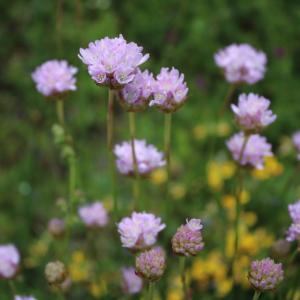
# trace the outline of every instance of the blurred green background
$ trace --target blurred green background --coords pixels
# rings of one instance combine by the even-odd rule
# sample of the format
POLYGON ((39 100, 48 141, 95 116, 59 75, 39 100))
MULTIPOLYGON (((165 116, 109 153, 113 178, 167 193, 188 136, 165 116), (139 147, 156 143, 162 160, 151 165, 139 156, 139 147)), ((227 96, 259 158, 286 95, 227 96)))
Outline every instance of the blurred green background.
MULTIPOLYGON (((36 90, 31 78, 31 73, 36 66, 49 59, 66 59, 79 69, 77 80, 78 91, 70 94, 65 103, 67 123, 74 137, 79 164, 79 187, 87 201, 110 198, 109 178, 107 174, 105 126, 107 90, 97 87, 90 78, 85 68, 77 56, 80 47, 86 47, 89 42, 107 36, 111 37, 122 33, 126 39, 143 46, 146 53, 150 53, 151 58, 143 67, 157 73, 162 66, 174 66, 184 73, 190 90, 187 104, 174 115, 173 138, 172 142, 174 166, 173 183, 185 189, 181 201, 174 201, 173 216, 168 222, 168 229, 165 234, 165 243, 177 226, 193 213, 204 218, 202 211, 216 197, 207 186, 206 172, 208 159, 225 159, 228 155, 224 144, 225 136, 216 137, 209 131, 217 123, 217 113, 224 100, 228 87, 219 70, 214 64, 213 55, 218 49, 232 43, 248 43, 267 53, 268 61, 265 79, 255 85, 240 87, 235 96, 240 92, 257 92, 272 100, 272 109, 279 117, 266 133, 285 168, 280 176, 266 181, 257 183, 251 181, 247 184, 256 191, 248 206, 258 214, 258 224, 268 228, 277 237, 282 237, 289 223, 286 205, 296 200, 298 195, 296 182, 285 194, 281 193, 295 165, 295 155, 280 151, 284 142, 300 125, 299 85, 300 77, 300 2, 296 0, 238 0, 182 1, 170 0, 124 0, 120 1, 104 0, 46 0, 10 1, 0 0, 1 73, 0 84, 1 93, 0 104, 1 120, 0 141, 0 243, 15 242, 24 257, 29 256, 29 246, 43 235, 49 219, 60 214, 56 199, 67 194, 67 169, 53 141, 51 127, 56 120, 54 104, 46 101, 36 90), (212 138, 215 142, 215 152, 212 158, 207 154, 211 147, 212 138), (200 131, 208 132, 203 139, 198 137, 200 131)), ((155 109, 151 109, 137 116, 139 138, 145 138, 159 148, 163 148, 163 115, 155 109)), ((47 257, 39 266, 24 269, 26 278, 20 282, 21 290, 32 291, 41 299, 51 299, 41 274, 44 262, 52 258, 47 257)), ((129 138, 127 114, 117 105, 116 110, 116 143, 129 138)), ((144 182, 143 186, 150 210, 160 214, 160 187, 144 182)), ((131 180, 119 177, 119 196, 124 205, 131 201, 131 180)), ((207 244, 215 245, 216 236, 210 236, 214 221, 207 216, 207 244)), ((229 113, 222 118, 234 133, 233 116, 229 113)), ((120 244, 116 242, 117 251, 122 252, 120 244)), ((102 299, 117 299, 105 295, 102 299)), ((128 259, 121 256, 120 261, 128 259)))

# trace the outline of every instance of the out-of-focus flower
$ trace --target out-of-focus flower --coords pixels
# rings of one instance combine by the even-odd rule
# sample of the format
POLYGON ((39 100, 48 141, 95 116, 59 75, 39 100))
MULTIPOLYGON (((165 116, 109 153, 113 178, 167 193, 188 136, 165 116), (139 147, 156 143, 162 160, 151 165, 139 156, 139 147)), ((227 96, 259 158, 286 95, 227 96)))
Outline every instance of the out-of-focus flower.
POLYGON ((84 206, 83 206, 79 208, 78 213, 81 219, 87 227, 96 228, 100 228, 106 226, 109 220, 107 212, 102 203, 98 201, 95 202, 84 206))
POLYGON ((159 280, 162 276, 165 270, 166 266, 166 260, 165 253, 163 249, 159 247, 154 248, 146 251, 139 254, 136 258, 135 269, 137 274, 142 278, 143 278, 148 281, 154 281, 159 280))
POLYGON ((121 237, 122 246, 128 248, 135 250, 139 250, 147 248, 153 245, 156 241, 157 236, 159 232, 163 230, 166 226, 165 224, 161 223, 161 219, 150 213, 139 213, 133 212, 130 218, 128 217, 123 218, 119 224, 118 222, 118 231, 121 237))
POLYGON ((204 248, 204 245, 202 235, 202 230, 203 226, 200 219, 192 219, 187 221, 185 225, 181 225, 177 230, 175 234, 172 239, 172 248, 174 253, 178 255, 190 256, 194 256, 204 248))
POLYGON ((133 81, 137 71, 138 66, 148 60, 150 54, 142 55, 143 48, 132 42, 127 42, 121 34, 119 37, 111 38, 106 37, 102 39, 89 43, 88 48, 82 49, 81 47, 79 57, 83 63, 87 65, 89 74, 97 84, 107 86, 112 89, 121 89, 124 85, 133 81))
POLYGON ((161 185, 165 183, 167 179, 167 173, 165 169, 156 169, 151 173, 150 178, 151 182, 156 185, 161 185))
POLYGON ((294 133, 292 137, 292 141, 294 146, 295 147, 297 152, 298 152, 297 159, 300 160, 300 131, 298 131, 294 133))
MULTIPOLYGON (((167 299, 165 300, 184 300, 183 290, 181 277, 178 275, 175 277, 170 277, 169 280, 167 296, 167 299)), ((188 279, 187 277, 186 280, 188 279)))
POLYGON ((227 122, 223 121, 221 121, 217 123, 215 130, 217 135, 221 137, 224 137, 229 135, 231 131, 231 127, 230 126, 227 122))
POLYGON ((297 202, 288 206, 289 214, 292 220, 292 223, 289 228, 287 232, 287 236, 286 240, 290 242, 297 240, 300 240, 300 200, 297 201, 297 202))
POLYGON ((201 141, 199 140, 203 140, 207 137, 208 133, 208 130, 206 126, 202 124, 200 124, 196 125, 193 129, 193 135, 195 139, 201 141))
POLYGON ((254 167, 258 169, 263 169, 264 158, 267 156, 272 156, 273 154, 271 151, 271 145, 267 142, 266 138, 257 134, 250 135, 244 147, 245 140, 245 136, 242 132, 236 134, 228 140, 226 144, 232 155, 234 160, 243 166, 250 166, 254 167))
POLYGON ((92 295, 97 298, 99 298, 104 295, 107 294, 107 284, 105 280, 101 279, 100 280, 92 282, 89 286, 89 290, 92 295))
POLYGON ((77 68, 70 65, 64 60, 51 60, 44 63, 38 67, 36 69, 32 74, 32 78, 36 85, 37 90, 42 94, 47 97, 58 97, 67 92, 76 90, 76 79, 74 75, 77 73, 77 68))
POLYGON ((52 218, 48 223, 48 230, 52 236, 57 237, 62 237, 64 235, 65 231, 65 224, 64 220, 56 218, 52 218))
POLYGON ((264 159, 264 167, 261 169, 254 169, 251 174, 252 174, 252 176, 260 180, 263 180, 268 179, 271 177, 280 175, 283 171, 283 166, 278 160, 275 156, 266 156, 264 159))
POLYGON ((155 82, 154 77, 153 79, 153 74, 146 70, 142 72, 138 70, 135 76, 133 81, 125 85, 123 89, 119 93, 119 99, 121 104, 127 111, 131 111, 135 112, 142 111, 147 107, 150 100, 150 96, 152 95, 155 82))
POLYGON ((143 284, 143 283, 142 279, 138 276, 137 276, 135 272, 135 268, 131 267, 127 267, 129 268, 122 268, 122 288, 125 294, 134 294, 138 293, 142 290, 143 284))
POLYGON ((27 296, 15 295, 14 298, 14 300, 37 300, 35 297, 31 296, 27 296))
POLYGON ((170 190, 170 195, 171 195, 173 199, 178 200, 184 198, 186 194, 187 190, 186 191, 186 186, 183 184, 177 183, 179 184, 175 184, 171 185, 170 190))
POLYGON ((6 244, 4 245, 0 245, 0 278, 5 279, 9 279, 14 278, 18 270, 20 262, 20 255, 18 250, 14 245, 10 244, 6 244))
POLYGON ((87 260, 85 254, 81 251, 76 251, 72 253, 71 258, 71 262, 68 268, 71 280, 74 282, 80 282, 87 281, 89 277, 91 269, 90 264, 87 260))
POLYGON ((63 283, 67 276, 67 271, 65 266, 62 262, 58 261, 54 261, 56 262, 51 262, 46 265, 45 270, 45 275, 48 282, 48 283, 52 285, 52 284, 55 285, 63 283))
POLYGON ((283 279, 283 272, 281 263, 276 264, 272 259, 268 258, 262 260, 258 260, 251 263, 251 266, 248 277, 250 283, 253 287, 255 289, 262 292, 265 291, 270 291, 274 290, 277 286, 283 279))
POLYGON ((231 104, 232 111, 234 112, 236 121, 238 125, 244 131, 252 133, 258 132, 262 129, 270 124, 275 121, 276 117, 269 108, 270 104, 269 100, 261 96, 251 93, 249 94, 241 94, 239 97, 238 105, 231 104))
POLYGON ((291 249, 290 243, 284 239, 280 239, 276 241, 275 241, 272 246, 271 253, 272 251, 272 257, 277 258, 284 258, 288 256, 290 252, 290 247, 291 249))
POLYGON ((173 112, 180 108, 183 105, 187 98, 188 89, 185 81, 184 80, 184 74, 180 74, 178 70, 173 67, 171 70, 168 68, 162 68, 160 72, 157 76, 155 85, 154 86, 154 91, 153 100, 150 101, 149 106, 156 106, 162 111, 168 113, 173 112))
MULTIPOLYGON (((165 165, 165 161, 163 158, 163 153, 158 151, 153 145, 147 145, 145 140, 134 140, 135 150, 135 156, 136 156, 138 172, 144 176, 148 174, 155 169, 161 167, 165 165)), ((117 167, 120 173, 127 175, 134 176, 134 162, 131 144, 131 142, 127 141, 115 146, 114 151, 117 159, 116 161, 117 167)))
POLYGON ((233 44, 219 51, 214 55, 215 62, 219 67, 223 69, 225 77, 228 82, 238 84, 242 83, 253 84, 262 79, 263 79, 265 73, 267 60, 266 56, 262 51, 258 51, 251 46, 247 44, 233 44))

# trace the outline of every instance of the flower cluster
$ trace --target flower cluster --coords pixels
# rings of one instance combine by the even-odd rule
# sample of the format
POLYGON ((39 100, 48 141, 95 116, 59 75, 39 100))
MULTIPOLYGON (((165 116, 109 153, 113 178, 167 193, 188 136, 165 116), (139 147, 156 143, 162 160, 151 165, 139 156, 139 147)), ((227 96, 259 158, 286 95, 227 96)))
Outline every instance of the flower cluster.
POLYGON ((109 220, 107 212, 102 203, 98 201, 97 200, 96 202, 83 206, 79 208, 78 213, 80 217, 83 222, 87 227, 96 228, 100 228, 106 226, 109 220))
MULTIPOLYGON (((163 153, 158 151, 153 145, 147 145, 145 140, 134 140, 135 152, 137 163, 137 168, 140 175, 147 175, 156 168, 161 167, 165 165, 165 161, 163 158, 163 153)), ((117 158, 116 162, 119 172, 125 175, 134 175, 134 163, 132 147, 130 141, 126 141, 121 144, 115 146, 114 151, 117 158)))
POLYGON ((122 246, 128 248, 135 250, 140 250, 145 249, 155 244, 158 233, 163 230, 166 226, 165 224, 161 223, 161 219, 150 213, 139 213, 133 212, 130 218, 128 217, 123 218, 118 225, 118 231, 121 237, 122 246))
POLYGON ((271 145, 267 142, 266 138, 257 134, 250 135, 245 142, 246 137, 244 133, 241 132, 236 134, 227 141, 227 146, 230 151, 232 155, 234 160, 243 166, 251 166, 260 169, 263 167, 264 157, 273 155, 271 149, 271 145))
POLYGON ((17 249, 14 245, 10 244, 5 244, 7 245, 0 245, 0 279, 12 279, 16 275, 19 268, 20 260, 20 255, 17 249))
POLYGON ((300 160, 300 131, 298 131, 294 133, 292 137, 292 140, 297 152, 298 152, 297 157, 298 160, 300 160))
POLYGON ((238 84, 242 83, 253 84, 262 79, 263 79, 265 73, 267 60, 266 55, 262 52, 255 49, 251 46, 247 44, 233 44, 218 51, 215 55, 215 62, 219 67, 223 69, 225 76, 226 80, 231 83, 238 84))
POLYGON ((287 234, 287 241, 291 242, 297 240, 299 240, 300 242, 300 200, 297 201, 297 202, 288 206, 289 213, 292 220, 292 223, 289 228, 287 234))
POLYGON ((14 300, 37 300, 35 297, 31 296, 24 296, 16 295, 14 298, 14 300))
POLYGON ((189 221, 187 220, 186 224, 179 227, 179 228, 175 234, 172 239, 172 248, 175 254, 187 256, 194 256, 203 249, 204 246, 201 229, 202 231, 203 226, 200 219, 192 219, 189 221))
POLYGON ((264 97, 251 93, 247 95, 245 94, 240 94, 238 105, 230 105, 235 115, 236 121, 238 125, 243 130, 247 132, 253 133, 254 132, 258 132, 262 129, 270 124, 275 121, 276 117, 272 112, 272 111, 268 109, 270 105, 270 101, 264 97))
POLYGON ((77 72, 77 68, 72 66, 68 65, 67 61, 63 60, 51 60, 44 63, 35 70, 32 74, 32 78, 36 85, 37 90, 42 94, 47 97, 59 97, 63 94, 67 92, 76 90, 76 80, 74 76, 77 72))
POLYGON ((128 43, 121 34, 119 37, 111 38, 106 37, 100 40, 96 40, 95 42, 91 42, 86 49, 81 48, 79 56, 83 63, 87 65, 89 74, 97 84, 107 86, 113 89, 118 89, 133 81, 138 67, 143 63, 148 60, 150 54, 142 55, 143 48, 132 42, 128 43))
POLYGON ((125 294, 135 294, 140 292, 143 286, 143 282, 141 278, 140 277, 136 275, 134 267, 130 267, 126 268, 122 268, 122 288, 125 294))
POLYGON ((274 290, 279 283, 283 280, 283 272, 281 263, 276 264, 271 258, 267 258, 259 261, 255 261, 251 263, 251 268, 248 275, 249 281, 253 288, 261 292, 274 290))
POLYGON ((187 98, 188 89, 186 84, 184 80, 184 75, 179 72, 178 70, 173 67, 171 70, 168 68, 162 68, 160 72, 157 76, 156 81, 154 85, 153 98, 148 105, 152 106, 156 106, 164 112, 169 113, 175 111, 183 105, 187 98))

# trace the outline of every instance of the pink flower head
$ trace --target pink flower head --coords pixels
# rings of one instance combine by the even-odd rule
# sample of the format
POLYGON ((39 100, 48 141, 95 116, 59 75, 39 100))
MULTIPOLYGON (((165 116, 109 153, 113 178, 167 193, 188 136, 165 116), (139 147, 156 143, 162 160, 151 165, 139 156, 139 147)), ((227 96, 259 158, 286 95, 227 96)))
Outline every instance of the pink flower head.
POLYGON ((18 270, 20 261, 20 255, 17 249, 14 245, 10 244, 5 244, 7 245, 0 245, 0 278, 5 279, 12 279, 16 274, 18 270))
POLYGON ((253 287, 255 289, 262 292, 265 291, 270 291, 274 290, 279 283, 283 280, 283 276, 284 274, 282 268, 282 264, 280 263, 276 264, 273 259, 267 258, 266 259, 254 261, 252 262, 248 277, 250 283, 253 287))
POLYGON ((52 218, 48 223, 48 231, 55 237, 60 237, 64 235, 65 231, 65 223, 63 219, 56 218, 52 218))
MULTIPOLYGON (((165 161, 163 158, 163 153, 158 151, 153 145, 147 145, 145 140, 134 140, 135 150, 135 154, 137 162, 138 171, 140 175, 146 175, 155 169, 161 167, 165 165, 165 161)), ((125 175, 134 175, 134 166, 133 153, 130 141, 126 141, 121 144, 115 146, 114 151, 116 158, 116 162, 119 172, 125 175)))
POLYGON ((123 268, 122 271, 122 288, 125 294, 134 294, 138 293, 142 290, 143 284, 143 283, 142 279, 138 276, 136 275, 134 267, 130 267, 126 268, 123 268))
POLYGON ((36 69, 32 74, 32 78, 36 85, 37 90, 42 94, 47 97, 58 97, 63 94, 67 92, 76 90, 76 79, 74 75, 77 73, 77 68, 70 65, 64 60, 51 60, 44 63, 38 67, 36 69))
POLYGON ((148 60, 150 54, 142 55, 143 48, 132 42, 128 43, 121 34, 119 37, 111 38, 106 37, 102 39, 89 43, 88 48, 84 49, 81 47, 79 57, 88 67, 88 71, 92 78, 97 84, 107 86, 113 89, 118 89, 133 81, 134 78, 137 71, 138 66, 148 60))
POLYGON ((109 220, 107 212, 102 203, 98 201, 97 200, 96 202, 83 206, 79 208, 78 213, 80 217, 83 222, 87 227, 96 228, 100 228, 106 226, 109 220))
POLYGON ((14 300, 37 300, 35 297, 31 296, 24 296, 16 295, 14 298, 14 300))
POLYGON ((136 273, 142 278, 149 281, 155 281, 159 279, 160 279, 164 272, 166 267, 166 258, 165 253, 163 249, 159 247, 155 247, 155 248, 143 252, 136 257, 136 273))
POLYGON ((231 107, 235 115, 237 123, 241 128, 242 130, 250 132, 258 132, 263 128, 275 121, 276 117, 269 108, 270 104, 270 100, 255 94, 251 93, 247 95, 245 94, 240 94, 238 105, 231 104, 231 107))
POLYGON ((135 112, 142 111, 146 108, 149 102, 151 96, 153 92, 153 88, 155 83, 153 76, 154 75, 147 70, 142 72, 138 69, 133 81, 125 85, 123 89, 119 93, 119 98, 122 105, 127 111, 131 111, 135 112))
POLYGON ((300 131, 298 131, 294 133, 292 137, 292 140, 295 147, 298 153, 297 158, 299 161, 300 159, 300 131))
POLYGON ((160 72, 157 76, 156 81, 154 88, 153 100, 150 101, 149 106, 156 106, 164 112, 169 113, 175 111, 183 105, 187 98, 188 89, 185 81, 184 80, 184 74, 178 72, 178 70, 173 67, 171 70, 168 68, 162 68, 160 72))
POLYGON ((300 200, 297 201, 297 202, 288 206, 289 213, 292 220, 292 223, 289 228, 287 232, 287 236, 286 240, 290 242, 292 242, 296 240, 300 240, 300 200))
POLYGON ((175 234, 172 239, 172 248, 175 254, 187 256, 194 256, 203 249, 204 245, 202 237, 202 230, 203 226, 200 219, 192 219, 189 221, 187 220, 185 225, 181 225, 175 234))
POLYGON ((227 147, 231 153, 235 161, 244 166, 248 165, 259 169, 263 168, 264 158, 267 156, 271 156, 273 155, 271 151, 271 146, 266 140, 266 138, 257 134, 250 135, 247 142, 245 147, 244 145, 245 137, 244 133, 238 133, 233 136, 227 141, 227 147), (243 150, 243 154, 241 158, 242 149, 243 150), (244 146, 244 151, 243 149, 244 146))
POLYGON ((265 73, 267 60, 266 55, 262 51, 258 51, 250 45, 246 44, 233 44, 219 51, 214 55, 215 62, 219 67, 223 69, 225 76, 226 80, 231 83, 242 83, 253 84, 262 79, 263 79, 265 73))
POLYGON ((150 213, 141 213, 133 212, 131 217, 126 217, 122 219, 120 223, 118 223, 118 231, 121 238, 122 246, 128 248, 135 250, 140 250, 145 249, 155 244, 157 237, 158 233, 163 230, 166 226, 165 224, 161 223, 161 219, 150 213))
POLYGON ((289 213, 291 218, 295 223, 298 222, 300 223, 300 201, 299 199, 296 203, 292 204, 291 203, 288 207, 289 213))

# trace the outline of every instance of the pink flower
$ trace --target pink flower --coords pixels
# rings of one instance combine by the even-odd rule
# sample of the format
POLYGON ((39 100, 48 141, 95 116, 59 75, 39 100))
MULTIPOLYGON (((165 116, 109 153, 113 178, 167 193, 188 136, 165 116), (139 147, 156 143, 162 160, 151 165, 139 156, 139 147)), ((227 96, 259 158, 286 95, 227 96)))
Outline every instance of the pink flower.
POLYGON ((123 218, 119 224, 118 222, 118 231, 121 237, 122 247, 129 248, 135 250, 139 250, 147 248, 155 244, 157 237, 158 233, 163 230, 166 226, 165 224, 161 223, 161 219, 150 213, 139 213, 133 212, 130 218, 128 217, 123 218))
POLYGON ((187 256, 194 256, 204 248, 204 245, 202 237, 202 231, 201 233, 203 227, 200 219, 192 219, 189 222, 188 219, 185 225, 181 225, 175 234, 172 239, 172 248, 175 254, 187 256))
POLYGON ((153 76, 154 75, 147 70, 142 72, 138 69, 133 81, 125 85, 123 89, 119 92, 119 96, 120 101, 124 108, 128 111, 132 111, 136 112, 139 111, 143 111, 148 105, 151 96, 153 92, 153 88, 155 83, 153 76))
POLYGON ((106 226, 109 220, 107 212, 102 203, 98 201, 95 202, 81 207, 80 207, 78 211, 80 217, 84 224, 88 227, 96 228, 100 228, 106 226))
POLYGON ((16 295, 14 298, 14 300, 37 300, 35 297, 31 296, 24 296, 16 295))
POLYGON ((64 93, 76 90, 76 79, 74 76, 77 72, 77 68, 70 65, 64 60, 51 60, 44 63, 38 67, 36 69, 32 74, 32 78, 36 85, 37 90, 42 94, 47 97, 52 97, 59 96, 64 93))
POLYGON ((245 137, 244 133, 237 133, 226 142, 227 146, 232 155, 234 160, 244 166, 248 165, 259 169, 263 168, 264 158, 267 156, 271 156, 273 155, 271 151, 271 144, 267 143, 266 138, 257 134, 250 135, 244 149, 242 157, 241 158, 241 153, 244 145, 245 137))
POLYGON ((0 278, 6 279, 10 279, 14 277, 16 274, 18 270, 20 261, 20 255, 17 249, 14 245, 10 244, 5 244, 7 245, 0 245, 0 278))
POLYGON ((251 46, 247 44, 233 44, 219 51, 214 55, 215 62, 219 67, 223 69, 225 76, 227 81, 231 83, 244 83, 253 84, 262 79, 263 79, 265 73, 267 60, 266 55, 262 51, 258 51, 251 46))
POLYGON ((55 237, 60 237, 64 235, 65 231, 65 223, 63 219, 56 218, 52 218, 48 223, 48 231, 55 237))
POLYGON ((150 54, 142 55, 143 48, 132 42, 128 43, 121 34, 119 37, 111 38, 106 37, 100 40, 90 43, 86 49, 81 48, 79 56, 83 63, 88 66, 88 71, 94 81, 98 84, 108 86, 113 89, 118 89, 133 81, 134 78, 137 71, 138 66, 148 60, 150 54))
POLYGON ((292 220, 292 223, 289 228, 287 232, 287 235, 286 240, 290 242, 292 242, 296 240, 300 240, 300 200, 297 201, 297 202, 288 206, 289 214, 292 220))
POLYGON ((298 153, 297 158, 299 161, 300 159, 300 131, 298 131, 294 133, 292 137, 292 140, 295 147, 298 153))
POLYGON ((184 80, 184 74, 178 72, 178 70, 173 67, 170 71, 169 68, 162 68, 160 72, 157 76, 155 85, 154 86, 154 91, 153 100, 150 101, 149 106, 156 106, 164 112, 169 113, 175 111, 183 105, 187 98, 188 89, 185 81, 184 80))
POLYGON ((231 104, 231 107, 235 115, 237 123, 241 128, 242 130, 250 132, 257 132, 270 124, 275 121, 276 117, 269 108, 270 104, 270 100, 255 94, 251 93, 247 95, 245 94, 240 94, 238 105, 231 104))
MULTIPOLYGON (((142 175, 146 175, 155 169, 161 167, 165 165, 165 161, 163 158, 163 153, 158 151, 153 145, 147 145, 145 140, 134 140, 135 148, 135 154, 137 161, 138 172, 142 175)), ((125 175, 134 175, 134 162, 132 152, 131 141, 127 141, 115 146, 114 151, 116 158, 116 162, 119 172, 125 175)))
POLYGON ((294 223, 295 222, 300 222, 300 201, 299 199, 296 203, 292 204, 289 205, 288 208, 290 216, 294 223))
POLYGON ((143 284, 143 283, 142 279, 138 276, 137 276, 135 272, 135 268, 131 267, 127 267, 129 268, 123 268, 122 271, 122 288, 125 294, 134 294, 138 293, 142 290, 143 284))

